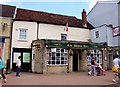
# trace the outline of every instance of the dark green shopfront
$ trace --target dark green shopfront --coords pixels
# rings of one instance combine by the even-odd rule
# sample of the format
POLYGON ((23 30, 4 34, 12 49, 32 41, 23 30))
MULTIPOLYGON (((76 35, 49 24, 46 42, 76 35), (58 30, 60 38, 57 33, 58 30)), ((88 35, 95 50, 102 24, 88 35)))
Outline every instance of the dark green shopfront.
POLYGON ((32 42, 33 58, 32 67, 32 71, 38 73, 43 73, 41 74, 48 73, 67 73, 76 71, 77 72, 82 71, 86 71, 88 70, 88 66, 90 63, 92 57, 95 56, 97 57, 97 63, 103 63, 103 53, 102 48, 104 48, 103 44, 92 43, 76 41, 70 41, 52 40, 47 40, 44 39, 40 40, 35 40, 32 42))

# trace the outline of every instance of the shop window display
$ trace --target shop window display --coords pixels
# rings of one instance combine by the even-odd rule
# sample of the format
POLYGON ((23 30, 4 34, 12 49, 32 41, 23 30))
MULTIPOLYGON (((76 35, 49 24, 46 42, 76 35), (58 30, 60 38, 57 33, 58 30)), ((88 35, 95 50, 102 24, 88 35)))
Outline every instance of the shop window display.
POLYGON ((68 58, 67 60, 68 56, 68 50, 63 48, 47 48, 47 54, 46 52, 47 57, 46 55, 47 59, 47 65, 67 65, 68 63, 68 58))
POLYGON ((90 54, 88 55, 87 56, 87 62, 89 66, 91 63, 91 59, 94 57, 96 57, 96 63, 98 64, 102 64, 102 54, 101 50, 90 50, 90 54))

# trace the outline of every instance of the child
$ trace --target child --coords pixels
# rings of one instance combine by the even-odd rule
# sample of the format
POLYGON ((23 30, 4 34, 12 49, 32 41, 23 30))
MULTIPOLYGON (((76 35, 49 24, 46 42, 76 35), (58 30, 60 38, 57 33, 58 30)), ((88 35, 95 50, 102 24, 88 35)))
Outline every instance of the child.
POLYGON ((98 65, 99 69, 99 75, 105 75, 104 72, 105 71, 100 64, 98 65))

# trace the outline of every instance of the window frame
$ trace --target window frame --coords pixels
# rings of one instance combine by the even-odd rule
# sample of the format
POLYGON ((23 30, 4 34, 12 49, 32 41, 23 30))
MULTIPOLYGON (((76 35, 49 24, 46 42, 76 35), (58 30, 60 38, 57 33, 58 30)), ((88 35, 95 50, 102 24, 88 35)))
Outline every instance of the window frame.
POLYGON ((66 41, 67 39, 67 34, 63 34, 62 32, 61 36, 61 40, 66 41))
POLYGON ((95 31, 95 38, 99 38, 100 36, 100 32, 99 31, 95 31))
POLYGON ((28 29, 25 29, 25 28, 19 28, 19 32, 18 32, 18 39, 19 41, 27 41, 27 34, 28 34, 28 29), (25 31, 24 33, 23 31, 25 31), (24 30, 22 31, 22 30, 24 30), (22 32, 21 31, 22 31, 22 32), (21 38, 22 37, 22 38, 21 38))
POLYGON ((47 48, 46 55, 46 65, 55 66, 60 65, 58 66, 64 65, 68 65, 68 50, 63 48, 47 48), (52 50, 55 51, 57 52, 52 52, 52 50), (64 51, 64 52, 61 51, 65 50, 64 51), (55 50, 52 49, 57 49, 55 50), (58 49, 59 49, 59 50, 58 51, 58 49), (53 58, 54 58, 54 59, 53 60, 53 58), (63 58, 63 59, 62 60, 62 58, 63 58), (59 63, 58 64, 58 62, 59 62, 59 63))
POLYGON ((91 65, 91 61, 94 55, 96 58, 96 62, 97 64, 102 64, 102 58, 103 60, 102 55, 102 51, 100 50, 90 50, 90 54, 88 55, 87 56, 87 64, 90 65, 91 65), (96 52, 95 53, 95 51, 96 51, 96 52), (98 55, 99 55, 99 56, 98 57, 98 55), (99 60, 99 63, 98 62, 99 60))

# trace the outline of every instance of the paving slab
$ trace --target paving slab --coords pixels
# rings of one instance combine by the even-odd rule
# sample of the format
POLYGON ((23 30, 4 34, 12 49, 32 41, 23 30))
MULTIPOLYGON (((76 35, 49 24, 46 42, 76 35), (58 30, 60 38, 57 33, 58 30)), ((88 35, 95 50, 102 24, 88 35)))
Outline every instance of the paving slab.
POLYGON ((2 85, 111 85, 116 83, 112 82, 113 77, 114 75, 112 71, 106 71, 105 74, 107 75, 103 76, 88 76, 88 73, 86 72, 76 72, 61 74, 38 74, 26 72, 21 72, 21 73, 20 77, 16 77, 15 74, 15 72, 14 72, 10 74, 6 74, 7 79, 7 83, 2 83, 2 85))

